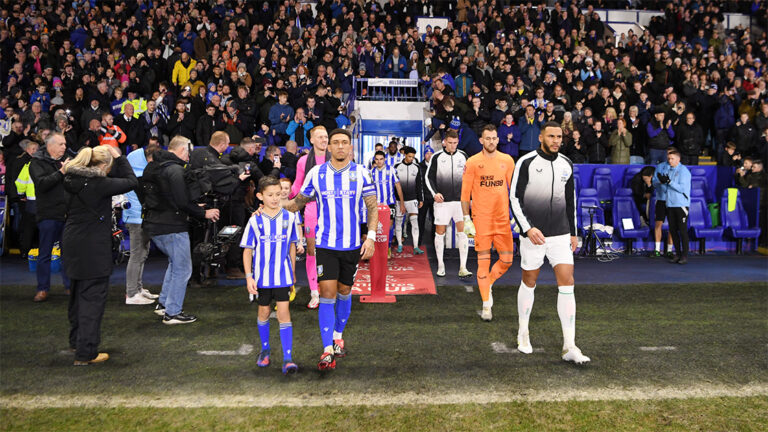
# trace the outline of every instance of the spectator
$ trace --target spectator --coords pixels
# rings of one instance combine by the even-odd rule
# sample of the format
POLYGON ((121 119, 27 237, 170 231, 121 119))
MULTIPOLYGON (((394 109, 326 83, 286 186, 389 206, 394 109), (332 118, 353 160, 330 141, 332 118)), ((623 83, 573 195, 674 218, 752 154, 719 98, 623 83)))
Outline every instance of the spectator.
POLYGON ((689 111, 685 115, 685 122, 678 125, 676 133, 676 147, 681 151, 681 163, 685 165, 698 165, 698 160, 701 149, 701 146, 704 142, 704 134, 701 126, 695 123, 696 118, 694 113, 689 111))
POLYGON ((598 164, 605 164, 606 162, 607 152, 610 146, 608 133, 603 128, 602 120, 595 120, 591 128, 585 128, 584 143, 587 147, 587 158, 589 163, 598 164))
POLYGON ((609 140, 609 144, 612 149, 611 152, 611 164, 630 164, 630 149, 632 145, 632 134, 627 131, 626 122, 622 117, 616 121, 617 127, 611 134, 609 140))
POLYGON ((125 133, 126 137, 125 143, 129 149, 134 150, 144 147, 146 144, 146 130, 140 119, 134 117, 134 108, 132 104, 126 104, 122 115, 119 115, 115 121, 115 126, 121 129, 125 133))
POLYGON ((500 151, 511 156, 516 160, 519 154, 519 147, 521 138, 519 130, 514 121, 513 114, 509 112, 505 116, 504 120, 498 128, 499 146, 500 151))
POLYGON ((587 156, 587 146, 582 144, 581 138, 581 134, 578 129, 574 129, 569 140, 564 141, 562 153, 570 159, 574 163, 586 163, 587 161, 586 154, 587 156))
MULTIPOLYGON (((269 120, 272 131, 282 135, 286 134, 287 127, 292 118, 293 118, 294 112, 293 108, 288 103, 288 94, 284 91, 280 91, 278 94, 278 103, 272 106, 272 107, 269 111, 269 120)), ((323 114, 320 114, 321 119, 323 114)), ((316 114, 314 117, 318 117, 316 114)))
POLYGON ((305 112, 303 108, 300 107, 296 109, 294 118, 288 125, 286 129, 286 134, 288 134, 288 139, 300 147, 303 147, 309 143, 309 132, 315 125, 310 121, 306 121, 305 112))
POLYGON ((672 140, 676 137, 673 129, 671 120, 665 120, 666 113, 661 108, 656 108, 653 114, 654 116, 653 120, 649 121, 647 127, 648 143, 650 154, 650 158, 649 163, 656 165, 666 160, 667 150, 672 144, 672 140))
POLYGON ((742 154, 752 154, 756 149, 760 135, 760 134, 749 119, 749 115, 746 113, 742 113, 730 133, 730 140, 736 144, 737 151, 742 154))
POLYGON ((195 133, 195 119, 188 115, 186 105, 184 101, 180 101, 176 103, 176 110, 170 117, 167 124, 168 134, 174 136, 181 136, 193 140, 195 133))
MULTIPOLYGON (((176 62, 173 69, 172 76, 172 81, 174 85, 181 86, 188 83, 190 78, 190 73, 196 66, 197 62, 189 57, 190 52, 184 51, 176 62)), ((188 22, 186 26, 191 26, 188 22)))
POLYGON ((111 113, 105 111, 102 115, 101 127, 99 133, 99 145, 107 145, 119 148, 124 144, 127 138, 123 130, 118 126, 114 125, 114 119, 111 113))
POLYGON ((392 50, 392 55, 388 57, 384 66, 386 77, 391 78, 406 78, 407 74, 407 66, 405 57, 400 56, 400 51, 398 47, 394 47, 392 50))
POLYGON ((544 115, 540 113, 537 118, 535 114, 535 110, 532 105, 528 105, 525 109, 525 115, 519 119, 518 126, 520 133, 519 156, 522 156, 529 152, 537 149, 540 144, 539 140, 540 130, 544 115))

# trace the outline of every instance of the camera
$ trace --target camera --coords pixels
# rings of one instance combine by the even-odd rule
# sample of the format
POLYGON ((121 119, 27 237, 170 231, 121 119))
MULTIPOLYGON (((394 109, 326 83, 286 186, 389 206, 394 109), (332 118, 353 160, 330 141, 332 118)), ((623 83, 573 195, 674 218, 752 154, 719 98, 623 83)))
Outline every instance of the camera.
MULTIPOLYGON (((192 255, 193 262, 200 263, 202 268, 212 267, 217 268, 223 266, 226 260, 226 256, 232 244, 237 242, 242 232, 242 228, 235 225, 230 225, 222 228, 209 238, 209 230, 206 230, 206 240, 198 244, 193 248, 192 255)), ((204 275, 208 272, 203 272, 204 275)))

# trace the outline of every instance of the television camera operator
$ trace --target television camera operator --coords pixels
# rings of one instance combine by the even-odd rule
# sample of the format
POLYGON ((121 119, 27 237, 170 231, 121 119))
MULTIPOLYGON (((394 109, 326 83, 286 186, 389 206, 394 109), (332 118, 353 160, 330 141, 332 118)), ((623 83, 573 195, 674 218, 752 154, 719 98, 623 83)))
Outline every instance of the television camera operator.
MULTIPOLYGON (((206 204, 221 208, 221 221, 226 225, 236 225, 241 227, 245 225, 244 189, 254 170, 258 169, 255 162, 250 164, 248 172, 242 167, 232 161, 231 156, 224 153, 230 145, 229 135, 222 131, 213 132, 208 146, 196 149, 190 154, 189 170, 205 170, 205 174, 211 181, 212 190, 210 195, 204 198, 206 204)), ((225 266, 227 279, 244 279, 245 275, 240 267, 242 262, 241 253, 238 247, 231 247, 227 253, 225 266)), ((193 257, 193 283, 203 286, 208 275, 202 274, 205 270, 203 265, 208 254, 198 250, 193 257)), ((194 252, 197 246, 206 241, 205 233, 208 228, 207 224, 202 226, 192 226, 191 248, 194 252)), ((256 156, 254 141, 252 152, 251 157, 256 156)))
POLYGON ((148 164, 141 179, 139 190, 144 212, 142 227, 161 251, 169 257, 169 265, 155 312, 163 317, 163 324, 186 324, 196 321, 197 317, 181 312, 188 282, 192 274, 192 264, 189 231, 191 218, 200 220, 205 219, 215 221, 219 219, 221 212, 217 209, 205 209, 190 199, 190 194, 185 177, 185 166, 189 160, 190 140, 182 136, 176 136, 169 142, 168 151, 158 150, 153 155, 153 161, 148 164))

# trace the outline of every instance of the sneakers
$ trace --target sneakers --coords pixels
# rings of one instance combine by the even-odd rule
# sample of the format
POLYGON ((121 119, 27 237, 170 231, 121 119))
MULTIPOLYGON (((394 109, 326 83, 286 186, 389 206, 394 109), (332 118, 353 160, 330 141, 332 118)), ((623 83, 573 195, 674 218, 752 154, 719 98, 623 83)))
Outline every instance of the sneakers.
POLYGON ((159 298, 159 295, 151 293, 150 291, 144 288, 141 289, 141 294, 145 297, 149 299, 154 299, 152 300, 159 298))
POLYGON ((74 366, 85 366, 104 362, 109 359, 109 354, 105 353, 98 353, 98 354, 94 359, 86 361, 82 361, 76 360, 73 362, 74 366))
POLYGON ((439 264, 438 267, 436 274, 436 275, 440 277, 444 277, 445 275, 445 269, 444 264, 439 264))
POLYGON ((311 295, 311 299, 307 306, 308 309, 317 309, 319 306, 319 294, 315 290, 311 295))
POLYGON ((287 375, 295 373, 298 371, 298 367, 295 363, 291 362, 293 361, 283 362, 282 371, 283 375, 287 375))
POLYGON ((165 314, 165 306, 162 304, 158 302, 154 310, 154 313, 160 316, 164 316, 165 314))
POLYGON ((684 265, 688 263, 687 258, 685 257, 681 257, 677 262, 677 264, 684 265))
POLYGON ((654 251, 649 254, 650 259, 651 258, 657 258, 662 257, 662 255, 660 251, 654 251))
POLYGON ((397 253, 402 253, 403 249, 402 245, 398 245, 397 248, 397 253))
POLYGON ((463 268, 459 270, 458 274, 459 278, 468 278, 472 276, 474 274, 465 268, 463 268))
POLYGON ((578 364, 584 364, 589 362, 590 358, 582 354, 579 348, 574 346, 563 350, 562 358, 564 361, 571 362, 578 364))
POLYGON ((414 255, 419 255, 424 254, 424 251, 417 247, 414 247, 413 251, 414 255))
POLYGON ((344 340, 342 339, 335 339, 333 345, 334 357, 342 358, 346 356, 347 355, 347 351, 344 346, 344 340))
POLYGON ((517 350, 525 354, 531 354, 533 351, 530 341, 529 333, 523 334, 525 335, 518 334, 517 341, 518 346, 517 350))
POLYGON ((679 262, 680 258, 676 256, 673 256, 668 262, 672 264, 677 264, 679 262))
POLYGON ((37 291, 37 292, 33 299, 33 302, 43 302, 47 300, 48 298, 48 292, 46 291, 37 291))
POLYGON ((165 313, 163 319, 163 324, 169 325, 184 324, 194 323, 197 319, 197 317, 193 315, 188 315, 183 312, 179 312, 181 313, 172 316, 165 313))
POLYGON ((154 300, 146 297, 140 292, 130 297, 126 296, 125 301, 125 305, 145 305, 154 303, 154 300))
MULTIPOLYGON (((675 258, 675 253, 670 250, 669 250, 666 255, 667 258, 671 259, 675 258)), ((672 248, 670 244, 670 249, 672 248)))
POLYGON ((336 363, 334 355, 332 352, 324 352, 321 356, 320 360, 318 364, 318 370, 323 371, 330 370, 334 370, 336 366, 336 363))
POLYGON ((486 306, 482 308, 481 314, 480 316, 483 321, 490 322, 492 319, 492 309, 490 306, 486 306))
POLYGON ((262 368, 266 367, 270 365, 270 350, 266 349, 268 350, 262 350, 259 354, 257 361, 257 366, 261 368, 262 368))

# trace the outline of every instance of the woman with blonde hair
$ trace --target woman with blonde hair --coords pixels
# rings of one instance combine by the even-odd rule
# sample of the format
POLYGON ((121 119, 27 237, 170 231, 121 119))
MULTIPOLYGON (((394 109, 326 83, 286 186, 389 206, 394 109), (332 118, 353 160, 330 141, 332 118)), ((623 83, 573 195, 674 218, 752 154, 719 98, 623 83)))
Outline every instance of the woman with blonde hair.
POLYGON ((566 111, 563 115, 563 119, 561 123, 561 127, 563 134, 564 140, 570 138, 575 127, 574 123, 572 119, 572 112, 566 111))
POLYGON ((75 352, 74 366, 105 362, 110 355, 97 352, 100 341, 100 327, 105 308, 110 276, 112 272, 112 232, 111 228, 112 196, 128 192, 137 187, 138 181, 126 158, 120 155, 119 149, 109 146, 100 146, 94 148, 86 147, 81 149, 76 156, 64 169, 64 189, 68 193, 66 219, 62 239, 62 251, 64 270, 71 281, 71 291, 68 310, 70 324, 69 345, 75 352))

